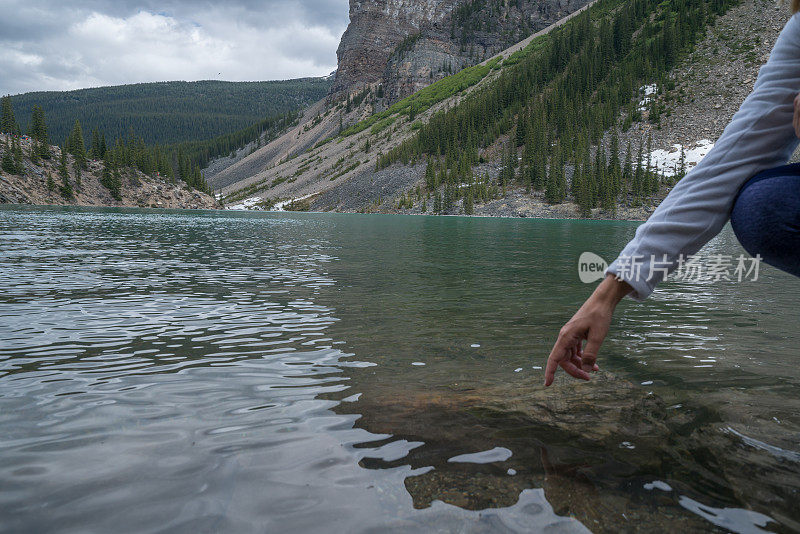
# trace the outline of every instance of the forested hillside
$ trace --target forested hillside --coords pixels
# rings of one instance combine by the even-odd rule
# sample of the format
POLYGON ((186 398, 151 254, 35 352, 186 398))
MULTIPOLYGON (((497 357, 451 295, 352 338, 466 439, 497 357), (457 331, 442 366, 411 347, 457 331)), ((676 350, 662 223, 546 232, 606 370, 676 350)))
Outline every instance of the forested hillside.
POLYGON ((285 81, 251 82, 229 82, 215 81, 150 83, 96 88, 62 92, 37 92, 11 96, 23 133, 28 131, 31 112, 34 106, 40 106, 47 116, 49 138, 57 142, 64 140, 78 119, 86 133, 97 129, 111 140, 131 137, 140 138, 147 144, 170 144, 208 139, 248 128, 269 117, 277 117, 296 110, 320 99, 326 95, 332 82, 325 78, 306 78, 285 81))
POLYGON ((427 188, 434 193, 443 185, 444 195, 436 194, 441 211, 448 212, 462 196, 468 206, 476 199, 485 200, 484 186, 471 170, 481 161, 481 150, 510 134, 504 145, 503 170, 499 178, 501 188, 520 181, 529 190, 543 190, 549 203, 563 202, 570 193, 586 215, 597 206, 613 211, 621 196, 641 197, 656 192, 662 184, 644 157, 644 139, 636 147, 619 148, 617 135, 612 135, 610 146, 591 151, 608 130, 627 129, 635 121, 644 120, 643 110, 651 122, 658 124, 658 104, 644 110, 640 108, 640 87, 654 83, 668 91, 674 88, 668 77, 670 70, 705 31, 708 24, 734 4, 736 0, 669 0, 658 3, 652 0, 603 0, 565 26, 532 43, 494 83, 469 97, 457 107, 433 117, 429 123, 420 127, 416 135, 378 159, 378 169, 428 156, 427 188), (573 167, 572 180, 567 180, 566 165, 573 167))
POLYGON ((149 173, 143 172, 140 166, 145 161, 135 147, 120 146, 107 150, 102 159, 92 159, 84 150, 81 138, 73 135, 69 147, 62 148, 42 143, 39 138, 0 133, 0 203, 45 205, 120 206, 165 208, 212 209, 220 206, 211 195, 170 174, 165 174, 153 169, 149 173))
MULTIPOLYGON (((81 170, 88 169, 88 164, 102 162, 103 177, 101 181, 111 191, 114 200, 120 200, 118 170, 124 168, 129 168, 148 176, 166 179, 171 183, 182 181, 190 188, 211 194, 211 190, 203 177, 197 160, 204 155, 201 149, 207 151, 213 149, 217 140, 205 142, 190 150, 191 146, 182 144, 168 147, 148 146, 143 139, 132 136, 117 139, 113 142, 107 141, 104 134, 95 129, 87 142, 79 120, 75 120, 69 134, 60 147, 56 147, 62 156, 71 155, 75 161, 76 182, 80 184, 81 170)), ((6 136, 3 149, 2 167, 5 172, 25 178, 43 174, 37 166, 50 164, 54 150, 50 143, 49 131, 45 112, 36 104, 31 112, 30 125, 25 135, 17 120, 11 96, 0 97, 0 133, 6 136), (23 163, 26 155, 29 165, 23 163)), ((243 130, 240 134, 260 135, 266 123, 258 123, 253 130, 243 130)), ((70 181, 65 161, 61 161, 60 172, 64 175, 65 185, 70 181)), ((279 128, 282 121, 270 123, 279 128)))

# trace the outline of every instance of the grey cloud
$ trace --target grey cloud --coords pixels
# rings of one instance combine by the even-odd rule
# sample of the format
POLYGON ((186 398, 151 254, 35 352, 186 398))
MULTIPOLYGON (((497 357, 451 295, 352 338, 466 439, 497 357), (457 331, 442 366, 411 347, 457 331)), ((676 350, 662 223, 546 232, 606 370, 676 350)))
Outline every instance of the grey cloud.
POLYGON ((11 9, 6 11, 12 13, 27 6, 36 6, 41 12, 58 13, 68 15, 93 11, 116 16, 125 16, 144 10, 156 13, 165 13, 177 17, 190 19, 198 14, 213 12, 245 13, 248 21, 254 18, 275 25, 284 23, 283 17, 291 17, 291 20, 334 28, 347 23, 348 0, 235 0, 222 2, 201 0, 169 0, 165 1, 143 0, 79 0, 68 2, 61 2, 57 0, 35 0, 31 2, 10 0, 11 9))
POLYGON ((10 9, 6 11, 6 16, 0 17, 0 42, 17 41, 38 41, 63 28, 64 18, 55 15, 53 11, 40 6, 19 2, 13 3, 10 9))
POLYGON ((4 17, 0 19, 0 88, 1 94, 43 90, 59 90, 90 86, 172 79, 199 79, 216 78, 234 80, 278 79, 326 74, 335 68, 338 39, 348 23, 348 0, 237 0, 221 2, 202 0, 78 0, 7 0, 4 17))

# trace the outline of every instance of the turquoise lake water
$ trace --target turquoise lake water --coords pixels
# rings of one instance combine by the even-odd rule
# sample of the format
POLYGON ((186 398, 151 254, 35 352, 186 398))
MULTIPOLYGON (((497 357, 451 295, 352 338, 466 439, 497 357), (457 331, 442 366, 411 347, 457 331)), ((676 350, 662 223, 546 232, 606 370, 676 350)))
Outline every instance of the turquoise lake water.
MULTIPOLYGON (((800 333, 797 308, 800 281, 764 266, 757 281, 674 281, 664 284, 645 304, 623 303, 599 358, 602 371, 589 385, 562 379, 545 392, 542 368, 558 330, 592 289, 578 280, 577 260, 587 250, 610 260, 634 234, 636 223, 359 215, 2 207, 0 219, 0 532, 368 532, 409 531, 516 532, 789 531, 800 530, 800 333)), ((705 253, 739 255, 742 251, 729 228, 705 248, 705 253)))

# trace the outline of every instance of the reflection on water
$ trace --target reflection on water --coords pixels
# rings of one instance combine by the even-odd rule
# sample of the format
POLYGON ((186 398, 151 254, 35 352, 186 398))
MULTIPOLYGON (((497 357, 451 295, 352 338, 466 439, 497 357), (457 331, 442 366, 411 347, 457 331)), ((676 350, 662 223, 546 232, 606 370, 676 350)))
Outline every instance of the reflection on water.
MULTIPOLYGON (((541 386, 543 362, 556 331, 589 290, 577 281, 576 258, 587 249, 610 259, 636 229, 633 224, 548 221, 301 214, 250 214, 7 208, 0 210, 0 270, 4 281, 0 301, 0 507, 8 530, 94 530, 265 531, 465 530, 469 532, 541 530, 549 525, 561 531, 650 531, 656 528, 752 532, 800 529, 795 496, 800 483, 800 375, 796 367, 798 282, 767 268, 757 283, 669 283, 645 305, 624 304, 602 354, 603 373, 588 385, 561 380, 547 392, 541 386)), ((709 245, 711 252, 739 253, 729 231, 709 245)))

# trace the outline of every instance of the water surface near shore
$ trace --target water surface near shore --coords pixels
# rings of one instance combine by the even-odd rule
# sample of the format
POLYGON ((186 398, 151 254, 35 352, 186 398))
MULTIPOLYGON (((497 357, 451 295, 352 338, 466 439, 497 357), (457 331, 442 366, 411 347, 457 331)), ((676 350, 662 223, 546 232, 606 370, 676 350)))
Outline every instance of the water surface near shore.
MULTIPOLYGON (((610 260, 635 231, 636 223, 313 214, 2 207, 0 211, 0 274, 0 494, 1 530, 121 531, 336 531, 405 530, 530 531, 550 526, 562 530, 728 529, 743 532, 799 529, 795 496, 800 483, 800 373, 797 368, 799 282, 765 266, 756 282, 669 282, 645 304, 624 303, 600 358, 604 372, 589 385, 562 380, 545 393, 541 385, 543 364, 557 330, 591 290, 577 280, 577 257, 588 249, 610 260)), ((740 254, 735 238, 728 229, 705 249, 707 253, 740 254)))

